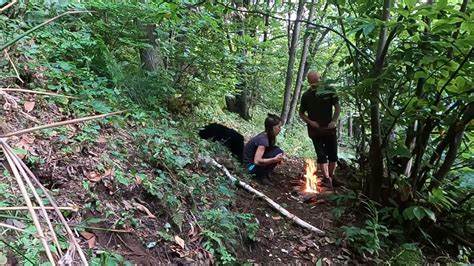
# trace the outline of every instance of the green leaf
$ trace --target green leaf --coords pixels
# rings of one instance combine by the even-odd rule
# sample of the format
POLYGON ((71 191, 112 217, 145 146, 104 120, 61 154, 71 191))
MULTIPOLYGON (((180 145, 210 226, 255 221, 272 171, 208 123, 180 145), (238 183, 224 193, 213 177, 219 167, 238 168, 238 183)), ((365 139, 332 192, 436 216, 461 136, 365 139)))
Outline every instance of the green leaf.
POLYGON ((407 208, 403 211, 402 215, 409 220, 413 220, 414 216, 414 207, 412 206, 407 208))
POLYGON ((374 30, 375 26, 374 24, 370 24, 363 26, 362 30, 363 28, 363 31, 364 35, 367 36, 374 30))
POLYGON ((459 75, 456 79, 456 84, 459 88, 463 88, 464 87, 466 83, 466 79, 464 77, 460 76, 459 75))
POLYGON ((69 63, 65 62, 61 62, 57 65, 59 65, 59 67, 66 71, 70 71, 72 68, 72 67, 69 63))
POLYGON ((416 217, 418 221, 422 220, 426 215, 426 214, 423 207, 418 207, 418 206, 413 208, 413 213, 415 217, 416 217))
POLYGON ((423 209, 425 213, 432 221, 436 222, 436 218, 434 212, 429 209, 425 208, 423 208, 423 209))
POLYGON ((7 258, 5 254, 4 253, 0 253, 0 265, 6 265, 7 263, 7 258))
POLYGON ((423 71, 417 71, 414 76, 415 79, 424 78, 426 78, 428 75, 423 71))
POLYGON ((459 63, 452 61, 450 61, 448 65, 449 65, 449 69, 453 71, 455 71, 460 66, 459 63))
POLYGON ((408 7, 409 8, 411 9, 412 8, 416 5, 417 1, 418 0, 406 0, 404 1, 405 3, 408 7))
POLYGON ((437 3, 436 7, 439 9, 442 9, 446 7, 448 3, 448 0, 439 0, 437 3))

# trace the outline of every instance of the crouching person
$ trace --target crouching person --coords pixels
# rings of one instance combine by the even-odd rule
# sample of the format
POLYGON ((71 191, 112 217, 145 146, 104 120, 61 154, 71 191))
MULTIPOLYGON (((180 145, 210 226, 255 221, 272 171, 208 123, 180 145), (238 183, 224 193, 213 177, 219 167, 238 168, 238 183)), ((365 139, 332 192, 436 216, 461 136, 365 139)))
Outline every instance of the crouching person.
POLYGON ((265 131, 259 134, 248 141, 244 147, 243 158, 244 165, 249 173, 256 177, 258 181, 264 184, 270 184, 269 175, 274 169, 283 159, 283 152, 279 147, 275 145, 276 141, 276 136, 280 133, 281 127, 281 118, 275 115, 269 114, 265 121, 265 131))

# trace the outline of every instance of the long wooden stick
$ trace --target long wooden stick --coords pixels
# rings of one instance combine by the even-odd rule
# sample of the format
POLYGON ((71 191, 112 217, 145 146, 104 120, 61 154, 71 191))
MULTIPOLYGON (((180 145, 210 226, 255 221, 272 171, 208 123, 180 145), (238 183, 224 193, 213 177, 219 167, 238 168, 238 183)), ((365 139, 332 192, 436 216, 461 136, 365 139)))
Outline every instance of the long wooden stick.
POLYGON ((237 179, 229 172, 227 168, 217 163, 214 159, 210 158, 211 164, 215 166, 224 171, 228 178, 234 183, 263 199, 269 203, 272 207, 288 218, 292 220, 297 224, 302 227, 314 232, 318 235, 324 235, 325 232, 300 219, 300 218, 293 214, 292 214, 278 204, 270 198, 264 194, 260 192, 244 182, 237 179))
MULTIPOLYGON (((30 177, 42 191, 52 206, 54 207, 57 214, 68 235, 70 240, 76 249, 82 261, 82 265, 87 266, 89 265, 84 253, 78 242, 76 241, 75 236, 70 227, 68 223, 64 217, 54 199, 50 194, 48 190, 41 184, 37 178, 26 165, 23 161, 19 160, 20 164, 30 177)), ((6 147, 9 151, 14 152, 8 145, 6 147)))
POLYGON ((14 132, 9 133, 2 135, 0 135, 0 138, 4 138, 27 133, 43 129, 55 127, 66 125, 74 123, 82 122, 95 119, 101 118, 112 115, 118 114, 123 112, 125 111, 116 111, 118 112, 113 112, 105 114, 93 116, 86 117, 70 120, 43 125, 25 129, 14 132))
POLYGON ((19 92, 23 92, 27 93, 44 95, 51 96, 55 96, 62 97, 66 98, 77 99, 76 97, 64 95, 56 93, 39 91, 35 91, 26 89, 12 88, 0 88, 0 91, 6 91, 19 92))
POLYGON ((13 159, 7 151, 2 139, 2 148, 12 171, 15 177, 20 190, 23 197, 27 205, 34 224, 36 228, 41 242, 48 258, 50 262, 53 266, 56 265, 55 261, 47 242, 45 238, 44 233, 36 213, 33 208, 33 206, 27 191, 24 183, 17 169, 13 159))
MULTIPOLYGON (((35 187, 34 186, 27 174, 24 170, 19 162, 19 157, 12 151, 7 148, 6 147, 6 151, 13 160, 16 167, 19 171, 24 180, 27 184, 33 194, 34 197, 39 205, 39 210, 42 212, 43 216, 47 223, 49 229, 52 235, 54 244, 56 245, 59 255, 62 256, 62 251, 57 236, 51 223, 51 221, 42 201, 41 197, 38 194, 35 187)), ((2 139, 0 139, 0 141, 4 147, 9 145, 2 139)), ((37 209, 35 208, 33 207, 33 209, 37 209)))

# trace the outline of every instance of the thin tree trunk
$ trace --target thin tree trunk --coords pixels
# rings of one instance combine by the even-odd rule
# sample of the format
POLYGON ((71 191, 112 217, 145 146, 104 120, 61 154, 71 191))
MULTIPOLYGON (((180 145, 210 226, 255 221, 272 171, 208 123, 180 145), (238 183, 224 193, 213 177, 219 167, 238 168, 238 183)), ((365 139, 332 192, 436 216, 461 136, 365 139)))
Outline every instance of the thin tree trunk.
POLYGON ((155 32, 156 28, 155 24, 147 24, 144 29, 149 46, 145 48, 140 49, 140 57, 143 69, 149 71, 156 71, 159 67, 163 65, 163 62, 159 55, 159 49, 158 45, 156 41, 156 34, 155 32))
MULTIPOLYGON (((293 72, 294 64, 296 56, 297 46, 299 37, 300 27, 300 22, 296 21, 294 25, 289 52, 289 57, 286 75, 285 89, 283 105, 282 111, 281 113, 282 123, 286 125, 290 108, 291 94, 291 88, 293 77, 293 72)), ((304 9, 304 5, 305 1, 303 0, 299 0, 296 20, 301 20, 302 14, 304 9)))
MULTIPOLYGON (((235 95, 230 95, 226 97, 226 102, 227 108, 230 112, 234 112, 239 114, 243 119, 248 120, 251 118, 250 113, 249 97, 250 93, 246 75, 246 67, 247 49, 239 49, 237 46, 237 52, 241 57, 240 61, 237 65, 237 78, 239 82, 236 86, 236 89, 240 92, 235 95)), ((246 32, 244 21, 246 19, 243 17, 241 18, 236 18, 242 23, 242 27, 238 33, 239 37, 242 38, 245 36, 246 32)), ((244 1, 238 4, 240 6, 248 9, 250 2, 248 1, 244 1)))
MULTIPOLYGON (((313 34, 306 34, 304 40, 302 52, 298 70, 296 83, 294 92, 291 100, 289 113, 288 115, 287 124, 292 124, 297 104, 298 103, 305 74, 306 74, 305 70, 310 44, 313 34)), ((313 21, 315 5, 315 0, 312 0, 310 10, 309 9, 308 21, 313 21)), ((307 30, 309 29, 307 26, 307 30)))
POLYGON ((445 158, 443 163, 438 170, 433 176, 434 180, 431 186, 431 188, 439 185, 448 173, 456 158, 457 153, 463 137, 466 125, 472 121, 474 117, 474 103, 471 103, 466 109, 459 123, 453 123, 451 127, 454 127, 453 131, 456 133, 452 134, 452 138, 449 142, 448 150, 446 153, 445 158))
MULTIPOLYGON (((345 43, 351 59, 352 59, 355 70, 354 73, 355 73, 354 78, 354 79, 357 85, 357 83, 359 74, 360 74, 359 66, 357 58, 357 54, 356 52, 355 57, 352 53, 352 51, 350 46, 346 41, 345 43)), ((339 18, 338 21, 341 27, 342 34, 346 37, 346 33, 343 21, 339 18)), ((343 17, 342 16, 342 12, 341 12, 339 4, 338 5, 336 0, 336 6, 338 13, 339 17, 343 17)))
MULTIPOLYGON (((462 4, 461 5, 460 12, 463 13, 465 12, 467 8, 468 0, 463 0, 462 4)), ((448 50, 448 58, 453 58, 453 51, 454 51, 453 47, 450 47, 448 50)), ((453 34, 453 39, 455 40, 457 39, 459 34, 459 30, 456 30, 453 34)), ((457 28, 460 28, 462 22, 458 22, 457 24, 457 28)))
MULTIPOLYGON (((381 136, 380 109, 379 105, 380 93, 380 81, 378 80, 373 83, 370 101, 371 105, 370 109, 371 119, 371 143, 369 152, 371 171, 369 186, 369 195, 373 200, 380 201, 381 199, 382 186, 384 178, 384 165, 383 161, 384 155, 381 144, 381 136)), ((380 29, 378 45, 375 64, 374 63, 373 76, 374 78, 378 78, 382 74, 385 57, 384 49, 386 49, 387 35, 387 28, 383 24, 380 29)), ((390 0, 384 0, 384 4, 382 12, 382 20, 386 23, 389 19, 389 15, 390 0)))
MULTIPOLYGON (((269 17, 270 16, 266 15, 264 17, 264 26, 265 28, 263 36, 263 42, 266 42, 268 39, 268 31, 269 21, 269 17)), ((267 11, 265 11, 269 13, 270 5, 270 0, 266 0, 266 5, 267 11)))

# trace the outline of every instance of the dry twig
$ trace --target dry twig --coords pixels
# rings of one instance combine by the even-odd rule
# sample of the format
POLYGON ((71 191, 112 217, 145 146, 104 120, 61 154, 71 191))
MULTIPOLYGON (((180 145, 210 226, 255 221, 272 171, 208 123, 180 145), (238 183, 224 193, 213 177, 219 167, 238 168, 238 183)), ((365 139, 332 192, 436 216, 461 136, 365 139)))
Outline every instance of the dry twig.
POLYGON ((4 50, 5 57, 8 59, 14 70, 16 74, 17 79, 22 83, 25 83, 21 78, 14 63, 11 59, 7 51, 8 50, 4 50))

